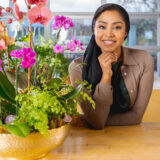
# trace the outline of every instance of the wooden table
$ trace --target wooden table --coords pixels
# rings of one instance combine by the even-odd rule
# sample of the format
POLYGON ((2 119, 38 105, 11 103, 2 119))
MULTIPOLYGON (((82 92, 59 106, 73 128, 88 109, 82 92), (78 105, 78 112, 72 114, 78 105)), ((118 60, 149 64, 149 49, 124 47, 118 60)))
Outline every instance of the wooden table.
POLYGON ((155 123, 142 123, 141 125, 127 126, 113 126, 107 127, 103 130, 94 130, 86 128, 79 127, 77 128, 72 126, 69 136, 61 146, 47 155, 46 157, 40 160, 160 160, 160 122, 155 123))

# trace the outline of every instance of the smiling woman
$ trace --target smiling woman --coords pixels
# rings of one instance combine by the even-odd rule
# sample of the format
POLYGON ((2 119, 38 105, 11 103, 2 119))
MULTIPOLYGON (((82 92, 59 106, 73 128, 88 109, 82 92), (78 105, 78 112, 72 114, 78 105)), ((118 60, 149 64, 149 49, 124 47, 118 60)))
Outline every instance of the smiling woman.
MULTIPOLYGON (((152 57, 150 54, 145 51, 123 47, 123 41, 127 38, 130 28, 130 22, 128 14, 124 8, 116 4, 109 3, 103 5, 97 9, 93 18, 92 23, 92 28, 93 34, 83 57, 76 59, 70 64, 69 69, 70 73, 74 67, 81 63, 87 63, 82 67, 77 67, 72 73, 70 77, 71 82, 73 86, 77 86, 75 79, 85 80, 92 84, 92 91, 91 95, 95 101, 96 105, 95 109, 93 109, 88 101, 83 101, 79 103, 84 113, 84 118, 93 128, 98 129, 103 129, 105 125, 131 125, 140 123, 147 106, 152 91, 153 81, 154 65, 152 57)), ((85 91, 88 93, 87 88, 85 91)))

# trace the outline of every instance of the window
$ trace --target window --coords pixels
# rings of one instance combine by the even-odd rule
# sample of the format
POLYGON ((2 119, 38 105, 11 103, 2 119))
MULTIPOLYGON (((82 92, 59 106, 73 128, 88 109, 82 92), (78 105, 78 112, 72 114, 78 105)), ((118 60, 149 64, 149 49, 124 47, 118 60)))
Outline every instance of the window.
POLYGON ((122 6, 129 12, 153 12, 157 11, 157 1, 155 0, 107 0, 108 3, 116 3, 122 6))
POLYGON ((99 0, 50 0, 50 9, 54 12, 94 12, 97 8, 98 7, 101 5, 101 1, 99 0))
POLYGON ((143 46, 141 45, 146 46, 153 46, 157 45, 157 20, 155 19, 131 19, 130 31, 129 35, 129 39, 127 45, 132 46, 138 45, 143 46))

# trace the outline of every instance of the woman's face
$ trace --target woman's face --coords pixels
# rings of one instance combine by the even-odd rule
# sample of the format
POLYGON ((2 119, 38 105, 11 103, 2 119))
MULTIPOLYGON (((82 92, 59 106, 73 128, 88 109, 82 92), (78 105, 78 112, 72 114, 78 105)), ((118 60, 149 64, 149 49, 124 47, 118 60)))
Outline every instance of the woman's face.
POLYGON ((125 36, 127 35, 126 30, 126 26, 124 21, 120 14, 116 11, 112 10, 114 11, 106 11, 101 14, 97 19, 96 21, 94 30, 95 38, 97 44, 101 49, 101 50, 103 53, 108 52, 115 52, 118 54, 118 58, 120 56, 121 52, 121 47, 123 43, 125 36))

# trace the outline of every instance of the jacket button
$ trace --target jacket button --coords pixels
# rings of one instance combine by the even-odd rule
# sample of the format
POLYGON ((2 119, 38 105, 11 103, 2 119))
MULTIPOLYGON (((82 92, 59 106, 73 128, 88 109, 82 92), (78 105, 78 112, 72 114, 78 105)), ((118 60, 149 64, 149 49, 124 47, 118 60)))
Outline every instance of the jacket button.
POLYGON ((128 74, 125 72, 124 75, 125 76, 128 74))
POLYGON ((126 68, 122 65, 121 68, 122 69, 126 68))

